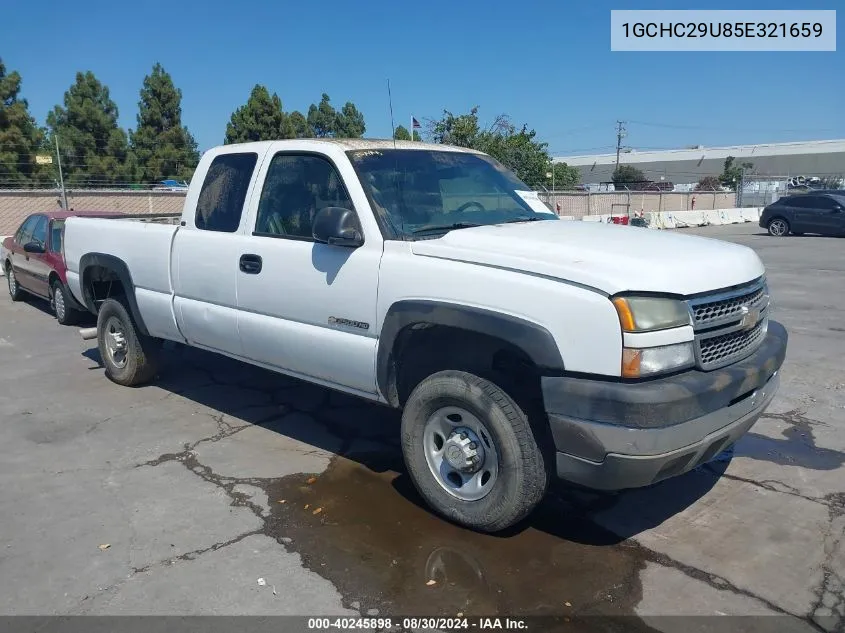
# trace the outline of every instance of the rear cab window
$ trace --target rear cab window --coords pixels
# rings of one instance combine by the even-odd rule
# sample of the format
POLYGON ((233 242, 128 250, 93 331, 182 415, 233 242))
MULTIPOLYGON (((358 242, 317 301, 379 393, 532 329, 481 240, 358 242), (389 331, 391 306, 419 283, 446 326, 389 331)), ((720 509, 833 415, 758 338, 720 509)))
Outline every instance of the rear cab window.
POLYGON ((195 217, 195 225, 197 229, 220 232, 236 232, 239 226, 252 176, 258 157, 257 153, 226 153, 214 158, 208 170, 199 195, 195 217))

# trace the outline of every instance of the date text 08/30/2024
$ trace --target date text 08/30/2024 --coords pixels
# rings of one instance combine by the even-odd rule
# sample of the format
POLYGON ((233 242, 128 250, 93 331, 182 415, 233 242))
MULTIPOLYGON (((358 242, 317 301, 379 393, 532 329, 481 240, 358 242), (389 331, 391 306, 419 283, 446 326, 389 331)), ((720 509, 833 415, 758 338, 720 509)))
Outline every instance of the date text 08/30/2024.
POLYGON ((380 617, 316 617, 308 619, 308 630, 323 631, 343 629, 357 629, 385 631, 398 631, 411 630, 415 631, 430 630, 444 631, 457 630, 527 630, 528 626, 525 620, 520 618, 484 617, 473 618, 457 617, 452 618, 434 617, 404 617, 400 618, 380 617))

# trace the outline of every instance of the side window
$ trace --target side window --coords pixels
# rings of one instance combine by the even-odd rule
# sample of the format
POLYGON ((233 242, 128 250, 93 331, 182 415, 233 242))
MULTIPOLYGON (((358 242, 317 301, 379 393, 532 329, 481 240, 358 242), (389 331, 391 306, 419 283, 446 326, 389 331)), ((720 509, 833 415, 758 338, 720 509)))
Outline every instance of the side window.
POLYGON ((31 241, 38 243, 42 246, 46 246, 48 219, 44 216, 39 216, 37 219, 32 232, 31 241))
POLYGON ((51 225, 50 232, 50 251, 56 253, 62 253, 62 242, 64 226, 64 220, 54 220, 51 225))
POLYGON ((21 226, 15 236, 15 242, 22 246, 28 242, 31 241, 32 231, 39 216, 30 216, 21 226))
POLYGON ((816 199, 818 204, 815 205, 815 207, 820 209, 827 210, 831 210, 837 207, 839 205, 835 201, 829 198, 820 197, 816 199))
POLYGON ((312 223, 315 213, 324 207, 341 207, 353 210, 353 205, 340 176, 332 164, 325 158, 314 155, 280 154, 274 156, 268 170, 258 207, 255 230, 255 234, 312 240, 312 223))
POLYGON ((195 225, 199 229, 222 232, 235 232, 239 225, 249 185, 257 159, 257 153, 240 153, 238 154, 223 154, 213 160, 206 175, 198 200, 195 218, 195 225))
POLYGON ((792 201, 790 206, 803 209, 813 208, 817 208, 817 198, 810 196, 802 195, 804 196, 796 196, 792 201))

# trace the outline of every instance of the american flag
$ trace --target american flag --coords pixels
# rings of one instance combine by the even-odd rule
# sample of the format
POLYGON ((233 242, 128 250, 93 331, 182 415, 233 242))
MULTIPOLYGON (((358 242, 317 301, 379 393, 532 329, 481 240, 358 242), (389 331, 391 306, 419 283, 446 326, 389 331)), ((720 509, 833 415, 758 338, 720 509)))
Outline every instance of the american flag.
POLYGON ((415 117, 412 117, 412 128, 415 129, 420 129, 421 127, 420 123, 418 121, 415 117))

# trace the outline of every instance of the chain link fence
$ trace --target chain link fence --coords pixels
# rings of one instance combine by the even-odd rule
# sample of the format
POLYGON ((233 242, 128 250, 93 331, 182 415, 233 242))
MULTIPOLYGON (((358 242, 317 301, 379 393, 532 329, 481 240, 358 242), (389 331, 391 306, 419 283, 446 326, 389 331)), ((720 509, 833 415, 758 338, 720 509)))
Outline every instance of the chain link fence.
MULTIPOLYGON (((181 213, 186 193, 179 191, 150 190, 144 191, 97 189, 66 190, 69 209, 79 210, 118 211, 129 214, 148 214, 152 215, 181 213)), ((0 237, 14 233, 25 217, 33 213, 61 209, 61 191, 54 189, 0 189, 0 237)))
POLYGON ((746 174, 741 181, 737 194, 737 207, 764 207, 784 196, 811 192, 815 190, 845 190, 845 174, 830 174, 812 177, 788 175, 768 175, 746 174))

